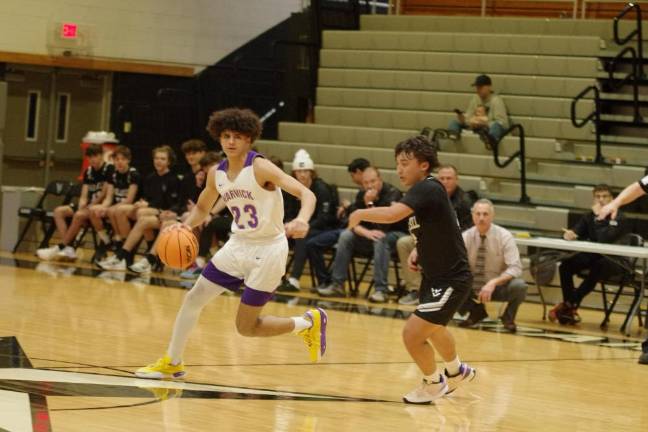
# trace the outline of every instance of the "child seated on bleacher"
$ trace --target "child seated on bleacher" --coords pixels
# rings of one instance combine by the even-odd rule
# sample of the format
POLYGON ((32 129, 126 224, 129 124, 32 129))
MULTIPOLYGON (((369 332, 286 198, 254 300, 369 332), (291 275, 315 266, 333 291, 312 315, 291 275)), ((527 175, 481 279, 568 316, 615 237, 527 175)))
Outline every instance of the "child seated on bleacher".
POLYGON ((178 194, 180 181, 175 173, 171 172, 170 168, 175 161, 175 152, 168 146, 162 146, 153 149, 153 163, 155 171, 147 176, 143 182, 141 198, 131 206, 127 205, 121 210, 117 212, 116 217, 127 222, 129 218, 136 220, 135 226, 131 229, 122 247, 115 254, 97 263, 99 267, 105 270, 126 270, 128 266, 132 266, 134 250, 144 236, 148 244, 148 248, 152 247, 155 238, 152 230, 160 228, 160 220, 177 219, 178 194))
MULTIPOLYGON (((90 144, 85 153, 89 161, 89 166, 84 173, 80 197, 77 205, 70 204, 57 207, 54 211, 54 219, 61 242, 57 245, 47 248, 41 248, 36 251, 37 256, 43 260, 57 260, 74 261, 78 258, 73 244, 77 235, 89 220, 92 211, 99 211, 103 208, 107 208, 110 204, 106 199, 108 185, 108 181, 111 177, 114 169, 113 165, 104 162, 102 146, 98 144, 90 144), (68 226, 67 222, 68 218, 72 218, 72 223, 68 226)), ((104 227, 95 225, 96 220, 90 219, 95 229, 104 227)))
POLYGON ((121 247, 131 228, 127 220, 125 225, 115 216, 128 205, 132 205, 137 197, 140 180, 140 174, 136 168, 129 166, 132 158, 130 148, 123 146, 117 146, 113 152, 112 156, 115 169, 109 179, 106 200, 112 205, 108 207, 99 207, 90 211, 90 218, 97 232, 98 242, 94 260, 98 262, 106 258, 107 250, 111 244, 116 250, 121 247), (107 217, 112 227, 112 240, 104 228, 103 220, 107 217))

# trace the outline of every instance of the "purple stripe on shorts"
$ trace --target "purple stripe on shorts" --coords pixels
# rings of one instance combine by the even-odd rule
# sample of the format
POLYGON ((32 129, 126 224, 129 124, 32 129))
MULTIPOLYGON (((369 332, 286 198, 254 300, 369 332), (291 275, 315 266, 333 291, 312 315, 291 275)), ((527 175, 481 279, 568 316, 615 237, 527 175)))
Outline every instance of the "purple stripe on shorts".
POLYGON ((251 306, 255 306, 256 307, 260 306, 264 306, 270 299, 274 293, 260 291, 246 286, 241 297, 241 303, 251 306))
POLYGON ((206 265, 201 274, 204 277, 211 282, 223 287, 229 290, 234 292, 238 291, 242 284, 243 280, 230 275, 216 268, 211 261, 206 265))

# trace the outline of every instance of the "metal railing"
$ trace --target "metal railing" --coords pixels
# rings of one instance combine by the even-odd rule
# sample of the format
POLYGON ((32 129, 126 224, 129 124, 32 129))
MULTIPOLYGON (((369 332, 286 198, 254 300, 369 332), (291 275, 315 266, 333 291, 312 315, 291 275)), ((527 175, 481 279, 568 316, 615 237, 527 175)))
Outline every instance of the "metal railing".
POLYGON ((633 121, 639 124, 642 120, 640 113, 639 93, 638 89, 639 85, 639 80, 641 79, 639 57, 634 47, 628 46, 619 52, 615 58, 609 63, 609 85, 613 90, 617 90, 627 84, 631 84, 633 89, 633 121), (614 76, 619 60, 623 59, 626 53, 630 53, 631 65, 631 71, 624 78, 617 80, 614 76))
MULTIPOLYGON (((586 15, 587 9, 588 4, 597 3, 627 3, 627 0, 582 0, 581 13, 581 19, 586 19, 586 15)), ((641 2, 634 2, 632 3, 637 5, 641 2)), ((643 2, 644 4, 647 2, 643 2)))
POLYGON ((572 100, 571 107, 571 122, 574 127, 581 128, 591 121, 595 126, 596 153, 594 162, 599 164, 604 162, 604 159, 602 155, 600 127, 600 92, 597 86, 592 85, 584 89, 572 100), (583 99, 590 91, 594 91, 594 110, 586 117, 580 120, 577 119, 576 111, 576 107, 579 101, 583 99))
POLYGON ((637 46, 633 63, 639 63, 639 74, 637 78, 645 76, 643 66, 643 43, 642 20, 642 15, 641 8, 638 3, 628 3, 624 8, 614 19, 613 30, 615 43, 621 46, 626 44, 636 36, 637 38, 637 46), (625 37, 622 40, 619 36, 619 22, 624 16, 632 10, 635 10, 636 22, 636 28, 625 37))
POLYGON ((527 204, 531 202, 530 198, 527 194, 526 187, 527 180, 526 175, 526 161, 525 138, 525 131, 522 125, 518 123, 512 125, 505 131, 500 140, 495 143, 492 150, 493 152, 494 162, 498 168, 505 168, 512 163, 515 159, 519 159, 520 163, 520 189, 521 187, 519 203, 527 204), (518 131, 519 143, 519 149, 515 153, 511 155, 503 162, 500 162, 499 147, 504 137, 514 132, 514 131, 518 131))

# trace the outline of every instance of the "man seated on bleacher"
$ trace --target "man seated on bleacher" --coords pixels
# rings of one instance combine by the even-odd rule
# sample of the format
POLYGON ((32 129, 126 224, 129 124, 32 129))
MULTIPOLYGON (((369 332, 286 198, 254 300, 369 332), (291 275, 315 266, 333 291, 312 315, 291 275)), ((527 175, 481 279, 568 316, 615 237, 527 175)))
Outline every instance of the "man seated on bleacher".
MULTIPOLYGON (((452 205, 456 213, 461 230, 464 231, 473 225, 471 210, 473 203, 472 199, 458 184, 458 172, 456 166, 449 165, 441 165, 438 169, 436 177, 443 185, 450 199, 452 205)), ((408 293, 399 299, 399 304, 406 305, 415 305, 419 303, 419 296, 418 291, 421 281, 420 273, 410 270, 408 264, 408 258, 415 246, 415 241, 413 236, 410 235, 399 238, 397 242, 397 249, 405 287, 408 293)))
MULTIPOLYGON (((99 207, 106 208, 112 203, 107 200, 108 181, 112 176, 115 167, 111 164, 106 164, 103 158, 103 150, 101 144, 90 144, 87 148, 85 154, 89 161, 89 165, 83 176, 81 192, 77 206, 71 204, 56 207, 54 211, 54 219, 58 233, 62 241, 57 245, 47 248, 37 249, 37 256, 43 260, 55 260, 74 261, 78 258, 73 244, 79 231, 85 226, 90 218, 91 211, 99 207), (71 223, 68 227, 67 218, 73 218, 71 223)), ((101 230, 103 225, 94 227, 101 230)))
POLYGON ((448 127, 452 139, 458 139, 461 133, 462 129, 470 129, 477 133, 487 146, 491 149, 502 137, 509 125, 507 109, 502 98, 493 92, 491 78, 487 75, 478 75, 472 85, 476 88, 476 93, 471 99, 465 113, 456 109, 457 118, 451 121, 448 127))
MULTIPOLYGON (((338 240, 335 258, 332 266, 331 283, 325 287, 318 289, 318 293, 323 297, 346 297, 344 286, 347 276, 347 270, 355 250, 366 256, 373 256, 374 271, 373 278, 375 290, 369 298, 370 302, 381 303, 387 302, 388 273, 391 254, 399 238, 406 235, 407 222, 404 220, 394 224, 380 224, 364 223, 351 230, 343 230, 338 240)), ((402 192, 392 185, 383 181, 377 168, 368 166, 363 173, 363 190, 358 193, 355 205, 355 209, 390 206, 395 202, 399 202, 402 196, 402 192)))
MULTIPOLYGON (((305 238, 291 239, 293 251, 292 267, 288 277, 284 279, 282 283, 277 290, 281 292, 296 292, 300 290, 300 279, 304 269, 307 257, 307 243, 310 239, 317 243, 319 236, 326 236, 326 232, 336 227, 336 212, 338 204, 338 200, 331 187, 327 183, 317 176, 314 163, 312 159, 306 150, 301 149, 296 152, 292 165, 292 175, 302 184, 311 190, 316 198, 316 205, 315 210, 309 222, 309 230, 305 238)), ((284 203, 285 213, 285 220, 291 220, 297 217, 301 207, 300 202, 292 195, 286 194, 284 203)))
POLYGON ((485 199, 480 199, 474 205, 472 211, 472 217, 475 226, 462 233, 468 256, 470 268, 473 275, 473 291, 461 309, 470 313, 467 319, 458 325, 465 327, 473 326, 488 317, 484 304, 492 300, 497 301, 508 302, 507 306, 501 318, 504 328, 512 333, 516 331, 515 318, 519 307, 527 296, 527 285, 522 277, 522 266, 519 252, 512 233, 506 229, 493 223, 495 211, 492 201, 485 199))
MULTIPOLYGON (((331 284, 331 274, 327 269, 324 258, 324 254, 334 246, 338 241, 341 232, 343 231, 347 224, 349 214, 355 210, 356 204, 349 201, 350 200, 343 199, 337 209, 337 222, 333 228, 324 231, 316 237, 308 239, 306 243, 306 249, 309 261, 317 280, 317 286, 310 290, 318 293, 318 289, 326 287, 331 284)), ((350 162, 347 168, 351 181, 360 187, 361 192, 363 189, 362 178, 365 170, 372 165, 367 159, 361 158, 356 158, 350 162)))
MULTIPOLYGON (((577 253, 561 262, 559 269, 563 300, 549 312, 549 318, 553 323, 557 320, 562 324, 575 324, 581 321, 577 310, 584 297, 592 291, 598 283, 625 271, 621 265, 602 255, 590 253, 577 253), (585 277, 575 290, 573 279, 574 275, 581 275, 585 277)), ((600 210, 613 200, 611 188, 605 184, 599 184, 593 188, 593 205, 591 211, 584 215, 572 229, 564 230, 563 238, 570 241, 579 240, 601 243, 613 243, 630 231, 628 221, 622 212, 618 212, 616 219, 606 218, 602 220, 598 220, 597 216, 600 210)))

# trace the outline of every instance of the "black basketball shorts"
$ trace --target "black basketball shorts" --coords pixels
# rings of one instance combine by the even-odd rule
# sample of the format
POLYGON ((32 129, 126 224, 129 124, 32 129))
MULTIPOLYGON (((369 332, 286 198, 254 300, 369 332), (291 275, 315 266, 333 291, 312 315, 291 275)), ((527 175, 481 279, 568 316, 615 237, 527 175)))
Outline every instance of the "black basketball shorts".
POLYGON ((431 323, 445 326, 452 318, 454 314, 467 299, 472 288, 472 280, 437 281, 433 282, 428 280, 424 276, 419 293, 419 304, 414 314, 431 323))

